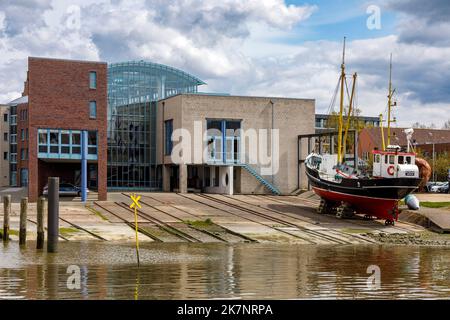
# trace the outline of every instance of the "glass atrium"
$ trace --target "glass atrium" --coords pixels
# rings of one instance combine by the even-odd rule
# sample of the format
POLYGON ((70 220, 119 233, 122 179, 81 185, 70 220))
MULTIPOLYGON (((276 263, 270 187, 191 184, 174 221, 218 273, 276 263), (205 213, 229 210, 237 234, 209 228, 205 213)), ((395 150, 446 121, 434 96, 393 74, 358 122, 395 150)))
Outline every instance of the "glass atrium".
POLYGON ((108 176, 107 181, 109 189, 137 189, 160 190, 162 186, 161 168, 156 165, 156 134, 163 134, 156 131, 156 115, 157 101, 180 93, 196 93, 199 85, 206 83, 183 71, 164 65, 142 61, 127 62, 108 65, 108 176))

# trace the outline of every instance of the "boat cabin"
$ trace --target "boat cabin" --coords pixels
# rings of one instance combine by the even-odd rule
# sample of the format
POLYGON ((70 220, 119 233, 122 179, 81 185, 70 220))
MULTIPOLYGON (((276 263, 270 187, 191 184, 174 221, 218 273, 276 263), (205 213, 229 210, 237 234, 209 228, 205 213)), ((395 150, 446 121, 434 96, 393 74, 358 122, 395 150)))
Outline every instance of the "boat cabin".
POLYGON ((415 163, 416 154, 411 152, 400 152, 400 147, 396 146, 389 146, 387 151, 376 150, 372 151, 373 157, 373 177, 377 178, 419 178, 419 170, 415 163))

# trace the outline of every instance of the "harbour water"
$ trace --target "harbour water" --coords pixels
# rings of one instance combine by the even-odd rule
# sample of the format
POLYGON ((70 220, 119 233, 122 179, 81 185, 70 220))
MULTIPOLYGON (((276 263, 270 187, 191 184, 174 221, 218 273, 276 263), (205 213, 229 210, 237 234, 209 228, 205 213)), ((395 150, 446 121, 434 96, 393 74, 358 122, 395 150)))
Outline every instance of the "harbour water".
POLYGON ((36 251, 32 242, 23 250, 14 241, 6 245, 0 244, 0 299, 204 299, 209 298, 236 299, 368 299, 450 298, 450 249, 441 247, 371 245, 343 246, 248 244, 237 245, 207 244, 161 244, 151 243, 142 245, 140 250, 141 262, 140 269, 136 265, 135 247, 131 244, 116 244, 97 242, 60 242, 58 254, 49 254, 36 251), (374 270, 380 270, 379 282, 370 280, 374 270), (74 280, 79 270, 79 281, 74 280))

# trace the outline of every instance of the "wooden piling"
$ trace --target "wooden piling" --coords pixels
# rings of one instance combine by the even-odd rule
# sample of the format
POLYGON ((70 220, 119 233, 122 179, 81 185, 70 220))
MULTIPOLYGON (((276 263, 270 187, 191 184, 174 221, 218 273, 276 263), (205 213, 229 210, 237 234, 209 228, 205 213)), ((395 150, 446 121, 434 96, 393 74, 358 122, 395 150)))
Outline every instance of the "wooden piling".
POLYGON ((37 206, 37 241, 36 248, 39 249, 43 249, 44 245, 44 240, 45 236, 44 231, 44 221, 45 201, 45 197, 41 197, 38 199, 37 206))
POLYGON ((3 241, 5 242, 9 241, 9 226, 11 207, 11 195, 7 195, 3 197, 4 214, 3 237, 3 241))
POLYGON ((19 245, 25 245, 26 243, 26 235, 27 219, 28 199, 27 197, 23 197, 21 200, 20 209, 20 220, 19 239, 19 245))
POLYGON ((59 226, 59 177, 48 177, 48 202, 47 233, 47 252, 52 253, 56 253, 58 248, 59 226))

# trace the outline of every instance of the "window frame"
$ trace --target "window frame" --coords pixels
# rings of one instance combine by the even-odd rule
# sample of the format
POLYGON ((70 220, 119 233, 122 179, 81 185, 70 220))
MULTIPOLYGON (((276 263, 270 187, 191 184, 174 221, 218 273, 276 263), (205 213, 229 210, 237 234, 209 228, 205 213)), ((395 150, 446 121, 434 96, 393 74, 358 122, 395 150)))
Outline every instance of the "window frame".
POLYGON ((89 118, 92 119, 96 119, 97 117, 97 105, 96 100, 95 102, 94 100, 89 102, 89 118), (93 113, 92 111, 94 111, 94 115, 93 113))
POLYGON ((93 89, 93 90, 97 89, 97 71, 90 71, 89 74, 89 89, 93 89), (93 79, 92 77, 93 75, 93 79))

